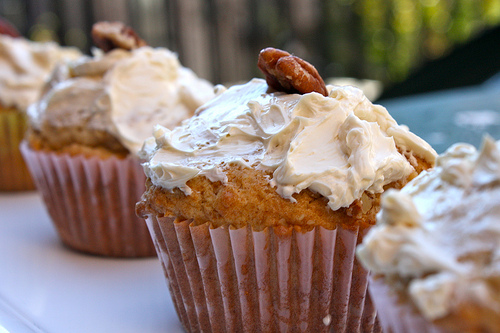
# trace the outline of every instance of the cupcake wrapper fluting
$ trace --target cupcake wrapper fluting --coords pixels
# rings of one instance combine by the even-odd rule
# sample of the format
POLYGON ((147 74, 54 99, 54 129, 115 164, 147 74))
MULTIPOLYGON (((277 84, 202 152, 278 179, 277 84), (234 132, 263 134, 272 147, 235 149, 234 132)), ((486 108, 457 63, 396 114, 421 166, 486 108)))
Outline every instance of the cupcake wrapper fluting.
POLYGON ((384 332, 401 333, 446 333, 450 331, 436 326, 431 322, 427 321, 414 307, 411 303, 402 301, 398 295, 385 284, 381 278, 374 279, 370 277, 369 292, 378 310, 378 317, 383 328, 384 332))
POLYGON ((1 110, 0 115, 0 191, 33 190, 35 187, 27 167, 22 157, 19 146, 24 137, 26 126, 26 117, 24 113, 14 110, 1 110))
POLYGON ((118 257, 135 257, 154 256, 156 252, 149 233, 144 221, 135 215, 135 206, 145 189, 145 176, 138 160, 132 157, 121 159, 113 157, 107 159, 89 158, 80 155, 73 156, 33 150, 28 147, 27 143, 22 143, 21 149, 37 187, 42 196, 50 216, 63 243, 72 248, 84 252, 98 255, 118 257))
POLYGON ((333 230, 318 227, 308 232, 298 231, 292 227, 279 227, 267 228, 262 231, 252 231, 250 227, 235 229, 222 227, 210 228, 208 223, 196 226, 190 221, 178 221, 173 217, 162 217, 150 216, 146 219, 166 276, 173 302, 184 328, 189 332, 375 332, 381 331, 373 304, 367 294, 367 271, 362 268, 355 258, 355 247, 366 231, 352 231, 340 228, 333 230))

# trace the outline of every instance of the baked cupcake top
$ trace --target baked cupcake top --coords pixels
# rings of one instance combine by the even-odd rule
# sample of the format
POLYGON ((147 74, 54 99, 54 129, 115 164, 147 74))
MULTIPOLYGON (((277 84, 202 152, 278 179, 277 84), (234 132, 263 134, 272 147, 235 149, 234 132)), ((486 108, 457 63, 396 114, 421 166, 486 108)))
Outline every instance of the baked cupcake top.
POLYGON ((6 108, 15 108, 24 111, 28 106, 39 98, 42 88, 49 78, 55 66, 61 61, 78 58, 81 54, 76 48, 68 47, 62 47, 54 42, 33 42, 21 37, 13 37, 0 34, 0 105, 6 108))
POLYGON ((479 152, 473 146, 466 144, 457 144, 451 147, 442 155, 438 157, 435 168, 423 172, 400 191, 388 190, 382 197, 382 209, 379 213, 377 224, 366 236, 357 253, 361 261, 376 274, 381 274, 403 286, 413 302, 424 316, 432 321, 454 313, 465 304, 468 308, 469 313, 475 313, 472 319, 485 326, 493 317, 500 318, 500 143, 486 137, 479 152))
POLYGON ((53 76, 47 91, 40 101, 30 107, 29 112, 32 127, 53 150, 74 143, 92 147, 103 147, 112 151, 119 151, 125 149, 134 154, 140 149, 144 140, 152 134, 154 125, 158 124, 171 128, 192 115, 196 108, 214 96, 213 87, 208 81, 199 78, 189 69, 181 66, 176 54, 164 48, 153 48, 142 44, 130 50, 121 48, 109 48, 109 52, 105 53, 100 49, 95 51, 92 57, 83 57, 76 61, 58 67, 53 76))
POLYGON ((231 87, 198 109, 195 116, 187 120, 180 126, 171 130, 158 125, 154 132, 154 140, 147 141, 142 152, 147 161, 144 165, 146 174, 153 184, 169 190, 179 188, 189 196, 190 189, 186 182, 201 174, 214 182, 226 182, 225 166, 235 164, 245 167, 272 172, 269 182, 282 197, 295 201, 292 195, 306 188, 318 193, 327 198, 329 207, 333 210, 348 206, 365 192, 380 193, 385 185, 408 176, 415 170, 402 152, 409 152, 423 158, 433 164, 436 153, 427 143, 396 122, 382 106, 373 105, 358 88, 352 87, 329 86, 321 93, 315 91, 303 94, 273 91, 263 79, 254 79, 247 83, 231 87))

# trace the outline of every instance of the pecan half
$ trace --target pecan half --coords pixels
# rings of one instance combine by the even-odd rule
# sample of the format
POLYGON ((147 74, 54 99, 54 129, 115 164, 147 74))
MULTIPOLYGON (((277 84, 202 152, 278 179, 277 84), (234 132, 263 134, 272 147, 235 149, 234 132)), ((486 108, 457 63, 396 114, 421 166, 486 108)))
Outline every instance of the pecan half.
POLYGON ((5 19, 1 17, 0 18, 0 34, 3 35, 7 35, 16 38, 21 36, 21 35, 18 31, 10 22, 5 19))
POLYGON ((95 45, 106 53, 113 49, 118 48, 129 50, 135 49, 148 44, 143 40, 129 27, 120 22, 108 22, 104 21, 102 22, 98 22, 93 25, 91 34, 95 45))
POLYGON ((302 59, 292 55, 285 51, 273 48, 266 48, 261 51, 259 55, 258 64, 259 69, 264 73, 267 84, 273 89, 289 93, 297 93, 304 94, 312 92, 317 92, 327 97, 328 93, 325 83, 313 65, 302 59))

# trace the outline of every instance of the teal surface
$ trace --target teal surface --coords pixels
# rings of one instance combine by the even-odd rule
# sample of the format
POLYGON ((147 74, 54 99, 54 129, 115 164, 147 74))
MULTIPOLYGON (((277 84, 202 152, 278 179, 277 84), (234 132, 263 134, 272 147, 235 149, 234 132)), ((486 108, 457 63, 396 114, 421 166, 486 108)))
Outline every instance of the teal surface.
POLYGON ((380 104, 387 108, 389 112, 399 124, 407 125, 411 131, 418 135, 431 144, 438 153, 442 153, 451 145, 458 142, 466 142, 478 147, 480 146, 483 136, 487 134, 500 141, 500 74, 482 85, 405 97, 377 101, 376 104, 380 104))

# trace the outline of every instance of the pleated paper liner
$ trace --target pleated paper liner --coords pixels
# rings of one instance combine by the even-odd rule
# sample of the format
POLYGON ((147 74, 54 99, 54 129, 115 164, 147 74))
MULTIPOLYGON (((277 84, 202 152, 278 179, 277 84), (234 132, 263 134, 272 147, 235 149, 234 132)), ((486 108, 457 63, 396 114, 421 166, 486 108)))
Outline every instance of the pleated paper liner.
POLYGON ((210 228, 208 223, 196 226, 190 221, 178 221, 173 217, 163 217, 149 216, 146 220, 163 267, 175 308, 186 331, 191 332, 381 332, 375 309, 367 292, 368 275, 355 258, 355 247, 367 230, 328 229, 319 226, 308 232, 298 231, 292 227, 275 227, 253 232, 250 227, 235 229, 222 227, 210 228))
POLYGON ((28 169, 22 157, 19 146, 24 137, 26 126, 26 116, 24 113, 14 109, 3 109, 0 105, 0 191, 10 191, 33 190, 35 187, 28 169))
POLYGON ((21 146, 21 150, 28 165, 37 187, 40 192, 55 227, 63 243, 72 248, 84 252, 97 255, 119 257, 135 257, 154 256, 156 252, 148 230, 143 220, 138 218, 135 213, 135 206, 145 189, 145 176, 138 160, 132 157, 121 159, 114 157, 102 159, 96 157, 90 158, 32 150, 24 141, 21 146))
POLYGON ((424 318, 408 300, 406 301, 386 284, 382 278, 374 278, 370 277, 370 281, 369 292, 378 310, 378 316, 384 332, 401 333, 450 333, 447 329, 438 326, 424 318))

